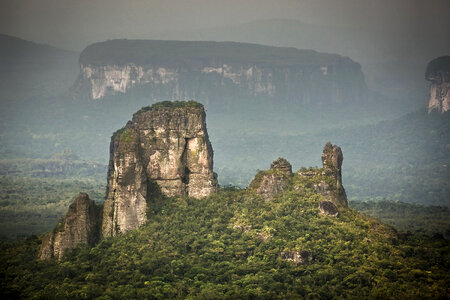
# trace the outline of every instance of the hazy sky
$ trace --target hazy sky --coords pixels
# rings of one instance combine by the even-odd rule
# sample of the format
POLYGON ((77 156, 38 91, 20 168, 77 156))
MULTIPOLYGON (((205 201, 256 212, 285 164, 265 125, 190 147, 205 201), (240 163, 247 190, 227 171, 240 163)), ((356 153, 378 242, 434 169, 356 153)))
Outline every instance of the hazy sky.
POLYGON ((267 19, 294 19, 309 23, 336 26, 367 28, 374 28, 378 30, 419 29, 432 32, 436 28, 450 27, 450 0, 146 0, 0 0, 0 32, 43 43, 47 43, 70 49, 80 50, 89 43, 110 38, 149 38, 158 33, 170 31, 189 30, 218 27, 267 19))

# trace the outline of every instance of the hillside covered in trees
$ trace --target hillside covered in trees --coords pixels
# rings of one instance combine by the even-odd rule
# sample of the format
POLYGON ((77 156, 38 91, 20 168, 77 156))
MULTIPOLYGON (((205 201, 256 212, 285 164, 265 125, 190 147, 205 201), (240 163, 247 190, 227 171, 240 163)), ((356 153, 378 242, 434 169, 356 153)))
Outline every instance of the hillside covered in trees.
POLYGON ((161 205, 149 211, 149 220, 143 227, 118 237, 105 239, 92 248, 83 245, 69 254, 60 262, 56 260, 42 261, 37 258, 42 238, 34 236, 21 243, 2 245, 0 262, 1 292, 6 298, 72 298, 87 299, 178 298, 272 299, 293 298, 379 298, 404 299, 443 298, 447 297, 449 282, 449 241, 399 233, 394 229, 349 208, 340 208, 338 217, 320 214, 319 205, 325 197, 315 192, 310 178, 294 175, 290 182, 290 188, 270 201, 264 201, 254 190, 224 189, 201 200, 181 197, 165 198, 161 205))
POLYGON ((204 106, 190 102, 164 102, 138 111, 124 128, 116 132, 111 139, 111 157, 109 167, 106 203, 95 203, 83 192, 69 208, 67 215, 46 235, 32 236, 23 241, 10 244, 3 243, 0 249, 0 292, 5 298, 118 299, 160 299, 164 298, 195 299, 238 299, 335 298, 373 298, 408 299, 443 298, 448 295, 450 242, 441 236, 429 237, 405 233, 350 208, 342 181, 343 154, 340 147, 326 143, 321 157, 323 168, 302 168, 294 173, 287 159, 279 158, 273 162, 268 170, 259 171, 246 189, 231 187, 217 188, 212 166, 212 150, 206 131, 204 106), (155 160, 148 165, 141 153, 152 153, 151 158, 169 155, 167 159, 155 160), (161 171, 176 177, 161 180, 161 171), (143 213, 143 223, 136 219, 136 213, 143 213), (203 172, 196 178, 196 170, 203 172))

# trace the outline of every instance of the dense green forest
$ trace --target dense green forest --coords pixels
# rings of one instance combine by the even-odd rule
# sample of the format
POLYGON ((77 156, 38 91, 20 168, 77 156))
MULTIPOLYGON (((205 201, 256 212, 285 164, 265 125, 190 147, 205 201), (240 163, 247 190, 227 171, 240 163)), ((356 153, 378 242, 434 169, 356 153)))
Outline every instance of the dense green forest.
POLYGON ((383 200, 384 201, 351 201, 349 205, 354 209, 376 218, 385 223, 395 227, 395 228, 412 233, 431 236, 450 238, 450 210, 448 207, 434 206, 428 206, 383 200))
MULTIPOLYGON (((39 234, 50 231, 56 223, 66 212, 69 205, 73 200, 78 192, 87 192, 98 204, 103 202, 105 194, 106 176, 106 168, 102 173, 94 176, 67 176, 43 177, 16 175, 0 175, 0 242, 15 239, 22 239, 33 234, 39 234)), ((397 228, 406 231, 423 234, 430 236, 441 234, 448 240, 450 227, 450 212, 447 207, 416 205, 385 200, 364 202, 354 200, 349 203, 352 208, 365 213, 397 228)), ((38 160, 42 164, 43 160, 38 160)))
POLYGON ((60 179, 56 178, 23 177, 15 176, 0 176, 0 241, 15 239, 22 239, 33 234, 39 234, 51 230, 56 223, 67 211, 69 205, 80 191, 86 191, 95 200, 103 203, 104 197, 106 180, 102 180, 89 178, 79 178, 73 177, 60 179))
POLYGON ((320 215, 318 205, 325 198, 314 191, 309 178, 294 175, 290 189, 271 201, 264 201, 251 190, 227 188, 200 200, 180 197, 167 198, 149 211, 149 220, 143 227, 122 236, 103 240, 93 248, 81 247, 67 255, 63 261, 40 261, 37 257, 41 238, 34 236, 23 242, 1 247, 0 263, 1 291, 6 298, 76 298, 83 299, 182 298, 202 299, 225 298, 229 299, 338 298, 379 298, 404 299, 443 298, 447 296, 449 282, 449 242, 443 239, 402 234, 372 218, 363 216, 352 209, 341 208, 338 217, 320 215), (287 260, 282 256, 293 252, 307 253, 302 264, 287 260))
POLYGON ((65 151, 48 159, 12 159, 0 160, 0 241, 15 239, 22 239, 33 234, 39 234, 49 231, 54 225, 66 212, 68 207, 78 192, 85 191, 90 194, 92 199, 98 202, 103 202, 104 198, 106 179, 106 165, 82 160, 69 151, 65 151))

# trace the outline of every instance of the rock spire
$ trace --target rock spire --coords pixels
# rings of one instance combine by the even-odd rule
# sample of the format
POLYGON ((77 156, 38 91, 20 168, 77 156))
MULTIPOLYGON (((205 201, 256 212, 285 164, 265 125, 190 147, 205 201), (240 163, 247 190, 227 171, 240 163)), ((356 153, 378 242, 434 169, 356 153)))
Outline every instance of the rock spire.
POLYGON ((54 257, 61 260, 66 252, 66 251, 74 248, 81 244, 93 245, 97 240, 99 236, 98 228, 99 230, 99 211, 94 202, 86 193, 80 193, 73 203, 69 207, 68 212, 63 220, 57 225, 55 229, 44 237, 41 248, 40 259, 49 259, 54 257))
POLYGON ((342 170, 343 154, 341 148, 328 142, 324 147, 322 155, 322 159, 323 169, 324 175, 329 175, 333 176, 334 180, 333 185, 327 188, 333 201, 337 204, 347 206, 347 197, 344 188, 342 184, 342 170))
POLYGON ((149 107, 144 108, 134 114, 133 119, 122 129, 116 132, 111 139, 107 197, 104 206, 104 214, 102 226, 102 237, 114 236, 137 228, 146 222, 148 204, 152 194, 159 192, 166 196, 184 195, 196 198, 204 197, 217 190, 217 176, 213 171, 213 150, 207 134, 204 109, 202 105, 193 101, 185 102, 161 102, 149 107))

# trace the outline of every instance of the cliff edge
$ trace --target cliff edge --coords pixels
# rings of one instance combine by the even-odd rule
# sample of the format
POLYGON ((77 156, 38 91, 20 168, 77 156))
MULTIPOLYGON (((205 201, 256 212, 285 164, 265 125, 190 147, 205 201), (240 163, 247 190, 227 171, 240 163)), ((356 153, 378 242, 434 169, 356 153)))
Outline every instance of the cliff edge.
POLYGON ((80 74, 75 85, 75 90, 81 95, 91 99, 101 99, 109 95, 121 94, 138 87, 145 90, 145 96, 154 99, 195 99, 215 109, 236 109, 233 103, 241 104, 244 99, 256 97, 265 99, 266 103, 291 105, 330 104, 354 103, 363 100, 368 92, 360 65, 347 57, 310 50, 282 47, 273 47, 253 44, 229 42, 188 41, 130 40, 111 40, 90 45, 80 53, 80 74))
POLYGON ((430 89, 430 97, 428 103, 428 111, 429 115, 432 111, 435 111, 442 114, 450 110, 450 56, 442 56, 433 60, 428 64, 425 74, 425 79, 431 82, 430 89))

